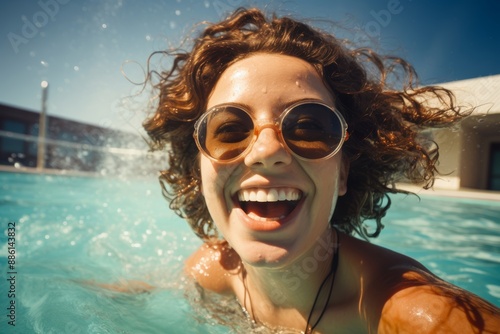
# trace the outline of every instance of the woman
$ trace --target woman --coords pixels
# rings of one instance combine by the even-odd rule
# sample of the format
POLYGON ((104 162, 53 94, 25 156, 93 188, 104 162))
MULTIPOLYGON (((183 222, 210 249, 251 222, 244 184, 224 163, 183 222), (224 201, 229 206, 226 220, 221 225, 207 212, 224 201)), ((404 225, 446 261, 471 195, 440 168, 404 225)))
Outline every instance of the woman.
POLYGON ((492 333, 500 329, 499 310, 486 302, 437 278, 417 261, 353 237, 354 232, 365 238, 378 236, 383 226, 381 221, 390 204, 387 194, 401 192, 393 184, 401 179, 430 187, 436 174, 437 148, 422 132, 425 128, 450 126, 466 115, 456 106, 451 91, 437 87, 415 88, 413 68, 400 58, 382 57, 367 49, 349 49, 345 43, 290 18, 268 18, 258 9, 240 9, 226 20, 207 27, 189 52, 176 52, 172 69, 159 75, 159 103, 155 112, 144 124, 156 149, 167 148, 170 156, 168 169, 162 172, 163 190, 172 208, 188 221, 195 233, 206 242, 186 261, 186 270, 203 289, 234 295, 252 321, 273 328, 283 327, 311 333, 481 332, 492 333), (374 219, 377 225, 371 233, 362 223, 367 219, 374 219), (397 83, 395 73, 404 74, 405 81, 397 83))

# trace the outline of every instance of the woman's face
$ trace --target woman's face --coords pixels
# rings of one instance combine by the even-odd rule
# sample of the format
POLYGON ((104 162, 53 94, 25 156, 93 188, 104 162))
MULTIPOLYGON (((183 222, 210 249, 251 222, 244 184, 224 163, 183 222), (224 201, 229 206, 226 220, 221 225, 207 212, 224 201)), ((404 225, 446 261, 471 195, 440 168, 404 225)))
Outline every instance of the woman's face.
MULTIPOLYGON (((282 145, 273 127, 265 127, 260 133, 252 148, 244 157, 230 164, 217 163, 201 155, 202 190, 210 213, 219 231, 240 256, 245 263, 253 265, 279 268, 305 254, 326 231, 338 197, 346 193, 347 166, 340 152, 329 159, 316 161, 305 161, 297 158, 282 145), (245 201, 240 199, 252 197, 257 196, 258 201, 245 201), (285 198, 289 201, 273 201, 276 196, 285 198)), ((298 58, 275 54, 256 54, 232 64, 221 76, 208 99, 208 108, 221 104, 230 103, 244 105, 257 120, 267 120, 277 118, 287 107, 300 100, 313 99, 334 106, 333 97, 312 65, 298 58)))

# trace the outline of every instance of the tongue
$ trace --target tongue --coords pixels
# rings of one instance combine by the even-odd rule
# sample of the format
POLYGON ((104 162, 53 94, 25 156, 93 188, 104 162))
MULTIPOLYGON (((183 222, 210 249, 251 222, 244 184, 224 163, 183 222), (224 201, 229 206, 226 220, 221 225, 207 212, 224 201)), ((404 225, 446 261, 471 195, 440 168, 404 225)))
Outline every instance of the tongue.
POLYGON ((277 219, 285 217, 292 212, 296 205, 296 201, 280 201, 276 202, 245 202, 241 203, 243 209, 247 214, 251 213, 259 217, 266 218, 277 218, 277 219))

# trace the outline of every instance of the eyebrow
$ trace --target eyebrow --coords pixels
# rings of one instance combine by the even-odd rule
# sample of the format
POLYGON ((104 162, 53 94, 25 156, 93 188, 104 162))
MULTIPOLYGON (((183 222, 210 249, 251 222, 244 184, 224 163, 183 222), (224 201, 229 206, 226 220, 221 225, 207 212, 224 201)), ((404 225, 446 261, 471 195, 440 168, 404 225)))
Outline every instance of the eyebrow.
MULTIPOLYGON (((305 102, 307 101, 312 102, 316 102, 325 104, 335 109, 337 109, 335 105, 331 105, 331 103, 317 98, 315 98, 305 97, 300 99, 289 101, 285 102, 287 103, 281 103, 276 109, 281 111, 280 114, 288 108, 293 105, 301 102, 305 102)), ((234 102, 229 102, 225 103, 221 103, 213 106, 207 109, 208 110, 218 107, 225 106, 232 106, 239 107, 249 112, 254 112, 254 108, 253 108, 249 105, 244 103, 234 102)))

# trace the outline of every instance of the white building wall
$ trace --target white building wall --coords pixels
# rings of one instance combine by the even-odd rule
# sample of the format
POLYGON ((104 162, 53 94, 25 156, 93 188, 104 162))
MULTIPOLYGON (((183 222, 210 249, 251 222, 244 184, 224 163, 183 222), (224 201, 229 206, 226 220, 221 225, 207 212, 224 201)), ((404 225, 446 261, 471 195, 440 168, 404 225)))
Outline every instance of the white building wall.
POLYGON ((458 130, 436 130, 435 139, 440 147, 440 160, 439 171, 445 174, 451 173, 436 181, 435 188, 455 189, 462 188, 486 189, 488 185, 488 175, 490 160, 490 148, 492 143, 500 143, 500 75, 485 77, 440 84, 438 85, 454 91, 459 105, 474 108, 472 115, 462 122, 458 130))

